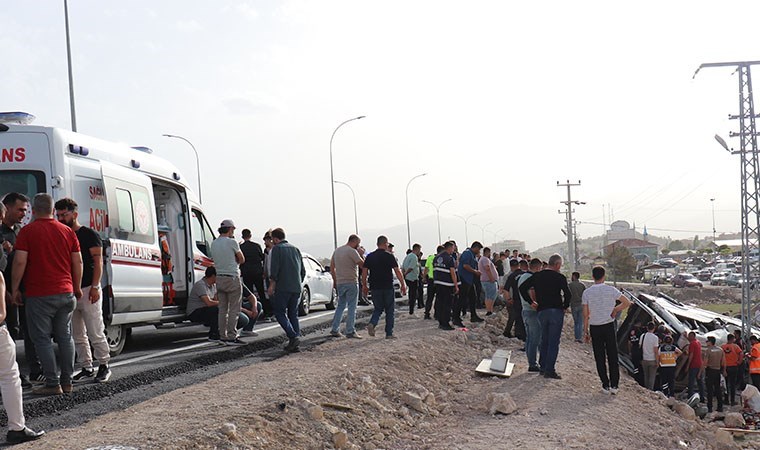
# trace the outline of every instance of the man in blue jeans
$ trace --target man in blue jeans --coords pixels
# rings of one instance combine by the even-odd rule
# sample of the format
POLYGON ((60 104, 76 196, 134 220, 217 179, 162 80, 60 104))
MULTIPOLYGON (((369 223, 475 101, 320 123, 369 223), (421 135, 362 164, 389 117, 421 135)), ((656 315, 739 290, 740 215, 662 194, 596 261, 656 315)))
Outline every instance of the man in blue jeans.
POLYGON ((547 268, 536 273, 522 283, 519 289, 520 294, 525 298, 531 298, 534 307, 538 313, 538 317, 541 327, 541 340, 539 348, 543 362, 539 370, 546 378, 561 379, 560 375, 556 372, 555 366, 559 351, 559 346, 564 320, 565 310, 569 307, 571 296, 566 277, 560 273, 563 258, 556 253, 550 257, 547 268))
POLYGON ((382 235, 377 238, 377 249, 366 257, 362 269, 362 284, 365 295, 371 290, 374 310, 366 331, 371 336, 375 337, 375 329, 384 311, 386 315, 386 323, 385 327, 386 339, 395 339, 393 332, 394 327, 395 297, 393 285, 393 273, 395 272, 401 286, 402 295, 406 295, 406 283, 395 258, 388 250, 388 238, 382 235))
POLYGON ((298 318, 298 306, 302 290, 302 284, 306 274, 300 250, 285 240, 285 231, 281 228, 276 228, 270 232, 274 245, 271 251, 269 276, 270 282, 268 290, 269 297, 273 299, 273 307, 276 319, 290 340, 284 350, 291 353, 299 351, 299 344, 300 328, 298 318))
MULTIPOLYGON (((520 293, 520 300, 522 303, 522 316, 526 333, 525 348, 529 365, 528 372, 539 372, 541 365, 544 361, 544 354, 540 354, 540 362, 537 364, 537 356, 538 350, 541 340, 541 326, 538 319, 538 313, 534 308, 535 305, 530 297, 524 297, 520 293)), ((519 275, 517 281, 518 291, 520 286, 532 276, 534 272, 540 271, 542 266, 542 261, 537 258, 530 260, 529 271, 519 275)))
POLYGON ((333 253, 330 264, 330 271, 333 278, 333 285, 338 295, 338 299, 332 323, 331 336, 336 337, 344 336, 340 331, 340 325, 344 310, 348 309, 346 320, 346 337, 362 339, 354 328, 359 291, 358 280, 358 272, 357 268, 361 268, 364 262, 364 250, 360 245, 361 239, 356 235, 352 234, 345 245, 337 248, 333 253))

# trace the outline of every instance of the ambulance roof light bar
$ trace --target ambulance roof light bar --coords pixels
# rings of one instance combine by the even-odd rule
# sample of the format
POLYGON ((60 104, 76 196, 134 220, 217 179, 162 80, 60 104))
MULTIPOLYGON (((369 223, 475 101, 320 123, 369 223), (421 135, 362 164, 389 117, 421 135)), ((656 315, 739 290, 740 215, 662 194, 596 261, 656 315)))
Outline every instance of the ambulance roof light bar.
POLYGON ((0 112, 0 124, 16 124, 27 125, 33 122, 37 118, 33 115, 28 113, 15 111, 17 112, 0 112))

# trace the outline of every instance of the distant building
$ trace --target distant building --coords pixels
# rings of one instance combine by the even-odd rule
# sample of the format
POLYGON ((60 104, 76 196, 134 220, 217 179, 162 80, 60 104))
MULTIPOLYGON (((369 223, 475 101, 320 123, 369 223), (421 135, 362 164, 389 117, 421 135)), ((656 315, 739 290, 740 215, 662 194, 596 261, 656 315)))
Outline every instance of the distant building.
POLYGON ((624 239, 638 239, 639 236, 636 231, 634 226, 633 229, 627 221, 621 220, 610 223, 610 229, 606 233, 607 244, 610 244, 616 241, 624 239))
POLYGON ((516 249, 520 253, 524 253, 526 250, 525 242, 517 240, 503 240, 492 245, 500 251, 507 249, 511 251, 516 249))
POLYGON ((658 258, 659 250, 659 245, 657 244, 648 242, 640 239, 631 238, 629 239, 620 239, 604 247, 604 254, 609 255, 616 247, 625 247, 638 261, 642 257, 636 255, 644 255, 648 258, 649 262, 653 262, 658 258))

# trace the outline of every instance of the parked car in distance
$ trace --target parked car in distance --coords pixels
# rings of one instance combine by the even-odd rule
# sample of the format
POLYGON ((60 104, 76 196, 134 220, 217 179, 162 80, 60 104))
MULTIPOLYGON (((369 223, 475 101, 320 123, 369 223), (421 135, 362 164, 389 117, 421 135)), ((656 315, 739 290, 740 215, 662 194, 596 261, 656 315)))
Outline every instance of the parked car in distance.
POLYGON ((703 269, 696 274, 697 279, 701 281, 711 281, 711 278, 714 272, 714 268, 710 267, 703 269))
POLYGON ((677 262, 671 258, 662 258, 655 261, 654 260, 654 264, 656 264, 666 268, 674 268, 678 266, 677 262))
POLYGON ((710 278, 710 285, 715 286, 720 286, 725 285, 726 279, 728 273, 720 271, 715 271, 710 278))
POLYGON ((701 281, 697 279, 694 275, 686 273, 682 273, 674 276, 672 282, 673 287, 698 287, 700 288, 704 286, 701 281))
POLYGON ((742 287, 743 283, 743 279, 741 274, 735 273, 731 273, 726 276, 725 284, 726 286, 735 287, 742 287))
POLYGON ((303 287, 298 309, 299 316, 304 316, 308 314, 312 306, 322 304, 326 305, 327 310, 331 310, 335 308, 337 299, 336 293, 333 287, 333 280, 328 267, 324 267, 314 258, 310 255, 305 253, 301 255, 306 275, 303 282, 303 287))

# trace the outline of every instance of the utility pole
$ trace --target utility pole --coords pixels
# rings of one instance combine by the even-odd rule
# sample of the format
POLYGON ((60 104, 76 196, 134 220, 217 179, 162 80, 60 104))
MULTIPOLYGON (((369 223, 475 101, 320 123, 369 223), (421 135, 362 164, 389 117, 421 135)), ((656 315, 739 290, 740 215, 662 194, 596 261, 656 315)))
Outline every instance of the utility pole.
POLYGON ((760 261, 755 256, 760 250, 760 164, 758 160, 758 149, 756 120, 758 116, 755 112, 751 75, 751 66, 760 65, 760 61, 706 63, 699 66, 693 77, 703 68, 722 67, 735 67, 739 83, 739 115, 729 115, 729 119, 739 120, 739 132, 731 132, 729 137, 739 137, 740 147, 736 152, 730 148, 720 136, 716 135, 715 138, 728 153, 740 155, 742 243, 742 276, 745 281, 742 285, 742 324, 743 338, 748 345, 752 331, 752 314, 760 289, 751 289, 760 273, 760 261))
POLYGON ((561 211, 558 213, 566 215, 566 230, 568 251, 567 255, 568 267, 573 270, 577 270, 577 259, 575 253, 574 225, 573 218, 573 205, 580 205, 585 204, 585 202, 573 201, 572 198, 571 188, 581 185, 580 179, 577 183, 572 183, 567 180, 566 183, 561 183, 557 180, 557 187, 567 187, 567 200, 559 202, 566 205, 566 211, 561 211))

